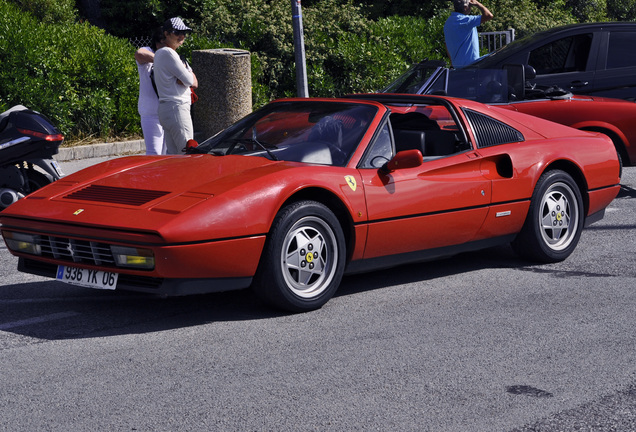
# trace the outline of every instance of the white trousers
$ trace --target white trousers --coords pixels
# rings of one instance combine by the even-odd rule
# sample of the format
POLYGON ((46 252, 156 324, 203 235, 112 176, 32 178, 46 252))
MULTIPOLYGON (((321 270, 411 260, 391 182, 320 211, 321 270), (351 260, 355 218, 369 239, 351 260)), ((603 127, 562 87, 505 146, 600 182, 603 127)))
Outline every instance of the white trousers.
POLYGON ((158 112, 160 123, 164 130, 166 150, 166 154, 182 154, 188 140, 193 139, 194 135, 193 126, 191 115, 191 105, 189 102, 185 103, 167 102, 160 102, 158 112))
POLYGON ((147 155, 160 155, 166 153, 164 138, 164 132, 162 127, 160 124, 158 115, 152 115, 148 116, 141 116, 141 125, 144 138, 147 155))

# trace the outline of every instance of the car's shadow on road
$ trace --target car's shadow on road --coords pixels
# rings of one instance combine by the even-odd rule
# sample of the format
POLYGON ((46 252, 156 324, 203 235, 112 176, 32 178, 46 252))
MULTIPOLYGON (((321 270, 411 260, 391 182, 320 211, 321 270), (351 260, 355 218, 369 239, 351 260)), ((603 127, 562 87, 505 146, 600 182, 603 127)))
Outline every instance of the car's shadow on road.
MULTIPOLYGON (((56 281, 42 281, 0 287, 0 331, 38 339, 57 340, 113 336, 125 334, 149 333, 219 322, 268 319, 278 317, 284 317, 290 314, 271 309, 257 300, 250 290, 164 299, 135 293, 100 291, 70 286, 56 281)), ((517 268, 525 266, 529 263, 517 258, 507 246, 474 253, 467 253, 436 261, 407 265, 369 273, 345 276, 335 297, 359 295, 367 291, 420 281, 426 281, 485 268, 517 268)))
POLYGON ((619 192, 617 196, 617 198, 636 198, 636 189, 633 188, 626 185, 621 185, 620 191, 619 192))
POLYGON ((510 246, 506 245, 473 252, 468 252, 442 259, 417 263, 361 274, 346 276, 335 296, 351 295, 362 292, 396 285, 400 285, 418 282, 423 282, 457 274, 466 273, 485 268, 519 268, 533 264, 515 255, 510 246))

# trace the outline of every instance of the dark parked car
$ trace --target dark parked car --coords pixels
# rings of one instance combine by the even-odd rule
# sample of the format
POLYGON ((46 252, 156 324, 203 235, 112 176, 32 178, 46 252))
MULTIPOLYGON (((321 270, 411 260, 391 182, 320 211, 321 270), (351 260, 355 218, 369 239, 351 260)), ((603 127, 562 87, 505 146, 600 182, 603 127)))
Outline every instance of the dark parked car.
POLYGON ((602 22, 570 25, 555 28, 520 39, 483 58, 471 66, 486 69, 499 69, 508 64, 522 64, 532 66, 536 71, 535 83, 539 85, 556 85, 573 93, 633 100, 636 99, 636 55, 633 48, 636 44, 636 22, 602 22))

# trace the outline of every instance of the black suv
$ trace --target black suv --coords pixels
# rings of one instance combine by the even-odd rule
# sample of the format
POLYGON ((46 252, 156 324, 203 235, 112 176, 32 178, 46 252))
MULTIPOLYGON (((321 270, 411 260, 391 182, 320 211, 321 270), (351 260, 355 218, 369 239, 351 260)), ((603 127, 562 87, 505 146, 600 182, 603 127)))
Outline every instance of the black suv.
POLYGON ((555 85, 573 93, 636 100, 636 53, 633 49, 636 45, 636 22, 603 22, 563 26, 540 32, 513 42, 485 57, 470 66, 482 69, 499 69, 508 64, 523 64, 532 66, 536 72, 536 77, 532 81, 539 85, 550 86, 555 85))

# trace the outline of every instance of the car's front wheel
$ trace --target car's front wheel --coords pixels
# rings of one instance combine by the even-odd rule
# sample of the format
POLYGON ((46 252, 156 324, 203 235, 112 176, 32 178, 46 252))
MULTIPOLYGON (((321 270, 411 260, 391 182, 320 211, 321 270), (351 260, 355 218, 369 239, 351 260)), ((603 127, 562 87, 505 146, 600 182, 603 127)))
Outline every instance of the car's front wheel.
POLYGON ((304 312, 322 307, 334 294, 341 281, 345 263, 345 245, 344 236, 339 221, 327 207, 315 201, 300 201, 283 208, 276 217, 270 231, 253 285, 253 289, 260 298, 273 306, 294 312, 304 312))
POLYGON ((554 170, 546 173, 541 176, 536 186, 525 223, 520 233, 512 244, 516 252, 520 255, 530 259, 546 263, 562 261, 572 253, 578 242, 584 225, 584 213, 582 196, 576 183, 569 174, 560 170, 554 170))

